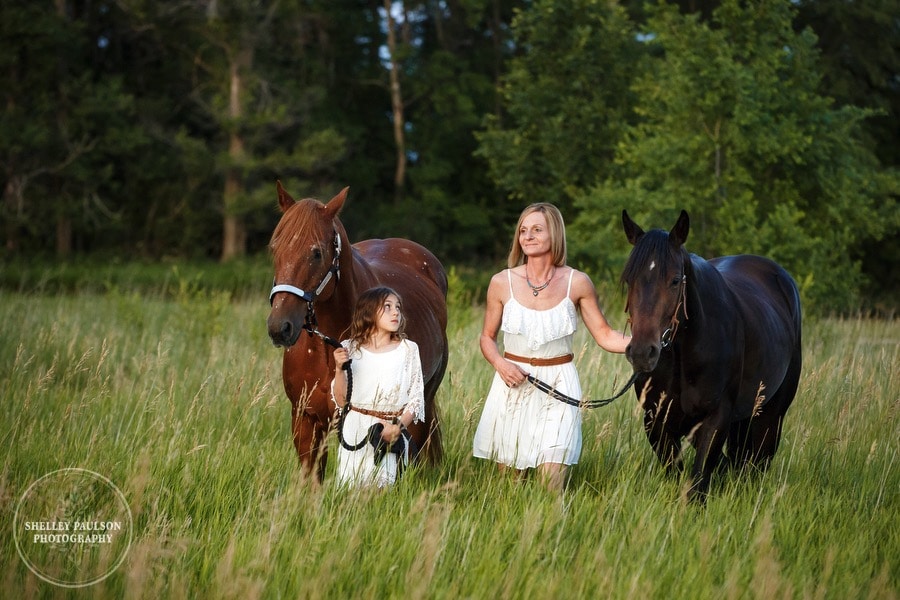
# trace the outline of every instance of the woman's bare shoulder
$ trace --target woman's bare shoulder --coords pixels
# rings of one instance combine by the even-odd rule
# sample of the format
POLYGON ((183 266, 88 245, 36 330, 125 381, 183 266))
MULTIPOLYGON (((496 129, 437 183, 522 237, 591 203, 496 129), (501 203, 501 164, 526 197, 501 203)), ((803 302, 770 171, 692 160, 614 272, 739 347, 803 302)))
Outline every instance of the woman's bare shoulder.
POLYGON ((508 287, 509 277, 509 272, 513 271, 510 269, 504 269, 494 274, 491 278, 489 284, 489 292, 493 290, 494 291, 508 287))
POLYGON ((576 269, 572 268, 572 289, 573 295, 577 296, 592 295, 596 293, 594 285, 590 277, 585 273, 576 269))

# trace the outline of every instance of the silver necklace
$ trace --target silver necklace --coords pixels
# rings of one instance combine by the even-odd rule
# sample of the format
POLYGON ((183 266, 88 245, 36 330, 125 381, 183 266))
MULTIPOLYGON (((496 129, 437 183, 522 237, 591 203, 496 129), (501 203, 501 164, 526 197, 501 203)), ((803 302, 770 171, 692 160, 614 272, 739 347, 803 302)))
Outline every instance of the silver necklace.
POLYGON ((526 271, 526 282, 532 291, 533 296, 537 297, 540 291, 546 289, 552 280, 555 273, 555 267, 551 272, 551 273, 548 279, 545 283, 536 286, 531 283, 526 271))

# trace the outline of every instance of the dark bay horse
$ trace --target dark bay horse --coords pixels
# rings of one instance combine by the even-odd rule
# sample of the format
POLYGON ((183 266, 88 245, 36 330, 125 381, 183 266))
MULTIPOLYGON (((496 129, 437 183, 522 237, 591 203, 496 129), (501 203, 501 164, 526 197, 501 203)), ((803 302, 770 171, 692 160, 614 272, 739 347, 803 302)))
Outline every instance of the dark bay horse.
POLYGON ((644 427, 650 443, 660 461, 670 469, 682 469, 681 440, 687 435, 696 449, 688 498, 704 502, 713 472, 726 456, 728 465, 738 467, 749 463, 765 469, 777 450, 786 413, 797 391, 801 367, 801 307, 796 283, 786 271, 768 258, 749 255, 728 256, 707 260, 687 252, 684 247, 689 231, 689 216, 684 210, 670 232, 659 229, 644 232, 623 210, 624 231, 633 248, 621 278, 627 289, 627 305, 633 336, 625 354, 639 375, 634 388, 644 409, 644 427))
POLYGON ((377 285, 389 286, 402 297, 408 337, 419 345, 425 387, 425 422, 412 425, 409 430, 422 454, 432 463, 438 462, 443 454, 434 396, 446 370, 448 358, 446 298, 448 283, 444 268, 431 252, 412 241, 401 239, 371 239, 351 245, 338 215, 346 200, 348 188, 344 189, 326 204, 313 199, 294 200, 278 182, 276 187, 282 216, 274 231, 270 245, 275 265, 275 283, 270 295, 271 309, 267 322, 269 335, 275 346, 283 346, 283 384, 292 405, 292 432, 294 444, 304 469, 323 480, 327 457, 327 438, 335 408, 329 391, 334 371, 333 349, 311 331, 339 340, 348 334, 353 309, 360 293, 377 285))

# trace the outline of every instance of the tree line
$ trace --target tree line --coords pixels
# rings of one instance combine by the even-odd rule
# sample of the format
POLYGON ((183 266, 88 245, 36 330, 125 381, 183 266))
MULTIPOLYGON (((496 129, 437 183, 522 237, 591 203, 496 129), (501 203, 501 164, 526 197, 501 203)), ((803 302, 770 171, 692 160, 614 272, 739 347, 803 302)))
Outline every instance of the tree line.
POLYGON ((353 238, 400 236, 423 242, 447 263, 498 264, 508 248, 511 226, 524 204, 547 200, 560 206, 570 225, 570 262, 606 280, 616 277, 628 250, 618 222, 623 208, 643 223, 669 227, 682 207, 693 216, 691 250, 706 256, 737 252, 763 253, 786 264, 815 308, 846 311, 869 301, 895 305, 898 280, 898 59, 900 25, 894 0, 848 3, 841 0, 685 0, 678 2, 557 0, 6 0, 0 4, 0 168, 2 257, 100 255, 231 259, 263 251, 278 217, 273 184, 279 179, 294 196, 327 199, 347 184, 352 189, 343 219, 353 238))

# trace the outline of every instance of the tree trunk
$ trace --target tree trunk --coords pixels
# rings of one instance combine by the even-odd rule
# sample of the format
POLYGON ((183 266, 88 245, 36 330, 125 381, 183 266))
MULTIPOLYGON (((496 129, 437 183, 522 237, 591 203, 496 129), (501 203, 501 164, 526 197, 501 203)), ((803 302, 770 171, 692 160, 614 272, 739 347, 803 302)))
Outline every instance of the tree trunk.
MULTIPOLYGON (((68 258, 72 253, 73 225, 71 217, 66 214, 69 209, 64 201, 57 209, 56 220, 56 240, 55 249, 57 258, 68 258)), ((64 124, 68 122, 68 116, 65 108, 67 104, 64 100, 63 93, 58 91, 60 98, 57 111, 57 123, 64 124)), ((63 21, 68 21, 66 13, 66 0, 54 0, 56 13, 63 21)), ((62 81, 66 55, 60 55, 59 62, 60 76, 62 81)), ((54 177, 54 181, 58 181, 58 178, 54 177)))
POLYGON ((73 229, 71 219, 64 215, 57 215, 56 232, 56 257, 63 259, 67 258, 72 255, 73 247, 73 229))
POLYGON ((14 176, 10 175, 8 169, 6 184, 3 191, 3 201, 6 214, 1 216, 5 216, 5 238, 3 246, 8 252, 16 252, 19 246, 18 239, 18 228, 16 224, 20 217, 21 207, 21 196, 17 197, 17 188, 16 184, 19 179, 14 176))
POLYGON ((226 261, 246 255, 246 247, 247 235, 242 213, 239 206, 244 190, 243 175, 240 167, 244 159, 244 143, 239 124, 243 116, 242 98, 244 91, 244 82, 242 76, 242 68, 249 68, 252 58, 252 50, 242 49, 231 62, 230 69, 229 115, 232 125, 228 151, 230 163, 225 175, 225 185, 223 195, 224 213, 221 261, 226 261))
POLYGON ((405 176, 407 160, 405 146, 404 123, 404 111, 400 83, 399 64, 397 58, 397 43, 395 31, 395 25, 392 13, 392 0, 384 0, 384 6, 387 16, 387 43, 390 56, 390 89, 393 118, 393 127, 397 158, 394 181, 396 196, 400 197, 405 186, 405 176))

